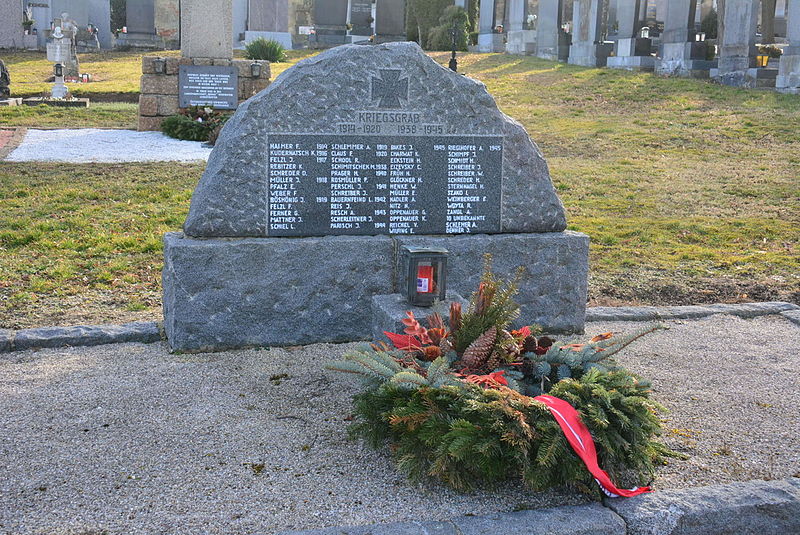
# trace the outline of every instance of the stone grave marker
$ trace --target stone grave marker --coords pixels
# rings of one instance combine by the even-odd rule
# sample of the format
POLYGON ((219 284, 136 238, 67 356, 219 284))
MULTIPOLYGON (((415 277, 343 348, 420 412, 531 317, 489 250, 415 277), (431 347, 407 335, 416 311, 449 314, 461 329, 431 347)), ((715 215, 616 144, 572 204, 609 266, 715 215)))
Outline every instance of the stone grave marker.
POLYGON ((275 345, 365 339, 371 336, 371 296, 396 293, 402 280, 397 253, 403 245, 443 247, 449 250, 449 289, 468 297, 480 278, 483 253, 492 253, 496 272, 510 276, 521 264, 527 271, 519 296, 525 322, 537 322, 550 331, 581 332, 584 321, 588 264, 588 237, 566 230, 565 212, 552 184, 545 161, 521 125, 501 112, 483 84, 439 66, 414 43, 392 43, 372 46, 345 45, 307 59, 284 72, 268 88, 241 105, 223 129, 193 197, 183 232, 165 236, 164 299, 165 328, 173 349, 204 350, 257 345, 275 345))
POLYGON ((230 66, 213 66, 179 65, 179 107, 184 108, 191 106, 211 106, 217 109, 236 109, 238 102, 238 68, 230 66))

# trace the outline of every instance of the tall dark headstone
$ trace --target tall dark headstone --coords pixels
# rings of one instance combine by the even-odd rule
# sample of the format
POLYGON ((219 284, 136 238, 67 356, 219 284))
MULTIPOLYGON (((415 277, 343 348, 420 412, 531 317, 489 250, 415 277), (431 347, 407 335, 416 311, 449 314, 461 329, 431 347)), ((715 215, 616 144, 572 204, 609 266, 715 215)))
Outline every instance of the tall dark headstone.
POLYGON ((354 35, 372 35, 372 0, 350 0, 350 22, 352 26, 351 33, 354 35))
POLYGON ((376 13, 375 30, 376 38, 379 42, 396 41, 405 40, 405 22, 406 0, 376 0, 376 13))
POLYGON ((347 0, 315 0, 314 5, 314 18, 317 44, 325 45, 336 45, 345 43, 347 15, 347 0))
POLYGON ((128 33, 135 34, 153 35, 155 32, 155 9, 154 0, 128 0, 126 10, 126 24, 128 33))
POLYGON ((194 195, 183 233, 169 233, 165 239, 164 298, 165 327, 172 347, 181 350, 353 340, 371 336, 370 297, 397 291, 399 263, 396 254, 402 245, 444 247, 450 251, 450 289, 467 296, 473 290, 484 253, 493 253, 495 271, 510 275, 520 264, 528 270, 519 295, 526 321, 537 323, 552 331, 581 331, 583 327, 588 263, 588 237, 567 231, 564 209, 553 187, 545 161, 520 124, 501 113, 484 85, 439 66, 414 43, 392 43, 374 46, 345 45, 302 61, 282 74, 265 90, 241 105, 222 132, 194 195))

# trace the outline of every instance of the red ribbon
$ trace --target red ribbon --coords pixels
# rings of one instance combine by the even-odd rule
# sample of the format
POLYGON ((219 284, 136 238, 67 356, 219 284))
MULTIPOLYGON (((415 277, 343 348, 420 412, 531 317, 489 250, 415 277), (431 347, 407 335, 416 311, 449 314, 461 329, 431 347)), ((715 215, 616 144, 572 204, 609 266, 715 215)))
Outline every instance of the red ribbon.
POLYGON ((568 403, 564 400, 547 395, 540 395, 533 399, 545 404, 561 428, 572 448, 584 463, 604 492, 611 497, 632 497, 647 492, 651 492, 651 487, 636 487, 632 489, 619 489, 612 482, 608 473, 599 467, 595 444, 588 429, 581 419, 577 411, 568 403))

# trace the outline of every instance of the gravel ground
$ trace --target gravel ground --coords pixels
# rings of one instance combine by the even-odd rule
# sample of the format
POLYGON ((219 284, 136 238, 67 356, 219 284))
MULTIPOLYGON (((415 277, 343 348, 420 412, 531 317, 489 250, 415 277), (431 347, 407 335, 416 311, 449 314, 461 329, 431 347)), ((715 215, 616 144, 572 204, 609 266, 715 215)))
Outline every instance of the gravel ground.
POLYGON ((172 161, 187 162, 207 159, 212 149, 198 142, 178 140, 167 136, 160 132, 140 132, 128 130, 76 129, 44 130, 28 129, 26 134, 20 145, 7 156, 6 161, 22 162, 39 161, 84 163, 99 162, 133 162, 172 161))
MULTIPOLYGON (((386 451, 375 452, 345 438, 350 395, 358 389, 356 380, 320 369, 322 363, 352 346, 322 344, 298 348, 236 351, 216 354, 171 355, 163 344, 122 344, 110 346, 12 353, 0 357, 0 533, 46 534, 85 533, 271 533, 279 530, 418 519, 430 520, 532 507, 581 503, 584 497, 564 492, 532 493, 515 484, 462 496, 436 484, 412 486, 394 469, 386 451)), ((657 488, 682 487, 766 477, 781 478, 798 474, 800 463, 796 439, 799 429, 800 327, 776 316, 745 320, 724 315, 700 320, 670 323, 671 327, 630 345, 621 360, 631 369, 653 379, 656 397, 673 411, 665 420, 667 442, 693 457, 665 466, 655 484, 657 488)), ((642 324, 588 324, 588 333, 631 330, 642 324)))

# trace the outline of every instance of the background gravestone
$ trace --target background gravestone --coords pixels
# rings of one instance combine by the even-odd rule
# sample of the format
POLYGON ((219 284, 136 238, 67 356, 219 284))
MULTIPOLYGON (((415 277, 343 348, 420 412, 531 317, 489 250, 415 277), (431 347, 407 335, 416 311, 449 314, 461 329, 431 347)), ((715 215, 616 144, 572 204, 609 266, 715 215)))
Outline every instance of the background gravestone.
POLYGON ((401 245, 440 246, 451 251, 449 287, 467 297, 474 289, 485 252, 493 253, 496 272, 510 276, 521 264, 528 271, 519 295, 525 321, 535 321, 550 331, 583 331, 588 269, 588 237, 567 231, 563 206, 555 193, 545 161, 520 124, 500 112, 484 85, 437 65, 415 43, 394 43, 375 46, 344 45, 303 61, 283 73, 269 88, 244 103, 224 127, 194 195, 183 232, 165 236, 164 299, 165 328, 172 348, 185 350, 362 339, 370 337, 370 297, 397 292, 401 283, 396 254, 401 245))
POLYGON ((351 34, 366 36, 372 35, 372 0, 351 0, 350 5, 350 21, 352 25, 351 34))
POLYGON ((345 42, 347 15, 347 0, 315 0, 314 5, 315 36, 317 44, 324 45, 339 45, 345 42))

